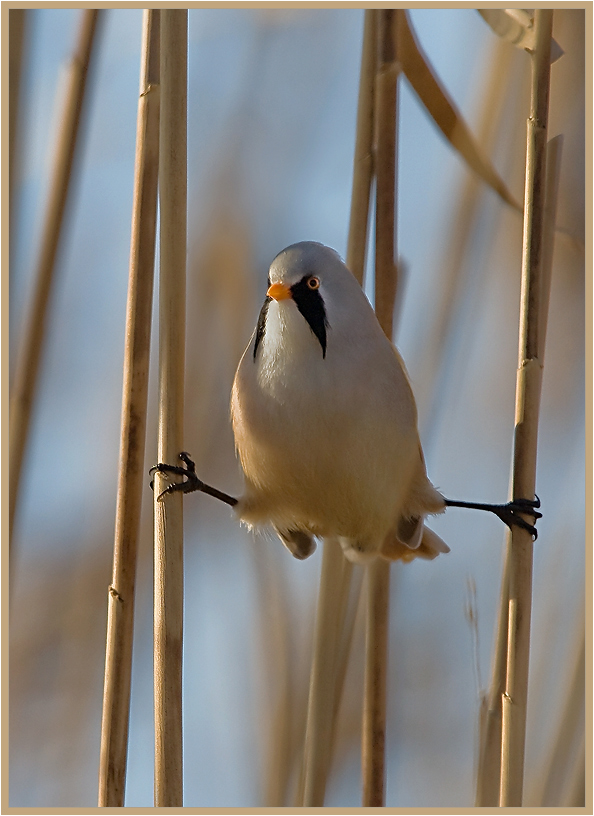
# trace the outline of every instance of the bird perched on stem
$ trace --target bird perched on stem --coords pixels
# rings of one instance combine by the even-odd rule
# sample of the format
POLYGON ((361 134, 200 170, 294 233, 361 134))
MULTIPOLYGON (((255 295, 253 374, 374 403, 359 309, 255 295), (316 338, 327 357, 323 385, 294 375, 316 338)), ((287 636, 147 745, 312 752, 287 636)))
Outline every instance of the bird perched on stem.
POLYGON ((431 559, 450 549, 425 523, 425 516, 443 512, 448 505, 492 511, 508 525, 516 524, 536 535, 536 530, 519 513, 538 518, 538 500, 521 499, 504 505, 481 504, 448 500, 428 480, 418 432, 415 400, 402 358, 384 333, 361 287, 334 250, 315 242, 302 242, 285 248, 271 263, 267 293, 255 330, 239 363, 232 389, 231 414, 236 447, 245 478, 245 493, 238 500, 199 481, 189 455, 180 453, 184 466, 160 464, 150 470, 185 476, 184 482, 170 484, 159 498, 172 491, 203 491, 233 506, 238 517, 252 528, 271 523, 284 544, 296 558, 305 559, 315 551, 315 538, 337 536, 348 560, 361 563, 379 556, 389 560, 431 559))

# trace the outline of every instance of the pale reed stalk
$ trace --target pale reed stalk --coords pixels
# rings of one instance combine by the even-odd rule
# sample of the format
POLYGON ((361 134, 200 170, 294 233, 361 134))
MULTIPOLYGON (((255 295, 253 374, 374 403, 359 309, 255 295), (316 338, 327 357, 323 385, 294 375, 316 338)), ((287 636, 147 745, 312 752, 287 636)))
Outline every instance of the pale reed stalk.
MULTIPOLYGON (((353 615, 347 621, 352 582, 353 565, 344 558, 339 543, 334 539, 326 539, 323 546, 321 571, 314 639, 302 774, 296 805, 303 807, 323 807, 332 752, 333 738, 340 693, 350 638, 345 630, 352 627, 353 615)), ((363 282, 369 214, 369 201, 372 171, 373 89, 375 69, 375 10, 366 10, 365 15, 359 91, 353 183, 347 257, 347 265, 359 281, 363 282)))
MULTIPOLYGON (((492 676, 489 692, 481 703, 479 730, 479 748, 475 800, 475 807, 497 807, 500 779, 501 713, 501 697, 504 685, 507 626, 507 572, 504 567, 498 625, 492 667, 492 676)), ((446 328, 456 295, 463 281, 459 278, 458 271, 463 267, 463 257, 469 240, 479 193, 484 189, 480 182, 472 173, 466 180, 458 214, 455 220, 457 233, 454 239, 452 252, 448 254, 448 281, 444 300, 447 304, 447 309, 441 304, 437 348, 442 348, 445 341, 446 328)), ((491 70, 479 117, 478 136, 480 142, 489 153, 500 127, 505 96, 509 90, 509 85, 512 50, 498 38, 493 51, 491 70)), ((438 408, 435 394, 432 399, 432 414, 438 408)))
MULTIPOLYGON (((482 713, 475 807, 496 807, 499 795, 501 772, 502 706, 505 683, 507 650, 509 595, 509 561, 506 557, 503 573, 500 594, 500 604, 490 689, 482 713)), ((561 156, 562 137, 558 136, 550 141, 547 148, 545 222, 543 240, 542 258, 540 320, 541 327, 539 348, 540 362, 544 365, 544 350, 552 269, 558 187, 561 156)))
MULTIPOLYGON (((187 41, 188 9, 163 9, 161 13, 161 97, 159 163, 160 221, 159 342, 159 406, 158 461, 175 464, 183 444, 183 429, 187 207, 187 41)), ((183 589, 183 513, 181 492, 167 494, 159 502, 158 497, 170 480, 157 471, 154 484, 154 646, 155 736, 155 807, 183 807, 182 705, 183 589)))
POLYGON ((356 131, 356 136, 353 167, 353 180, 346 262, 347 267, 355 276, 361 285, 363 285, 369 216, 370 192, 374 169, 373 153, 374 105, 374 93, 376 58, 376 12, 368 9, 365 13, 356 131))
POLYGON ((302 807, 319 807, 323 806, 332 753, 336 688, 339 663, 339 648, 344 620, 347 609, 349 580, 353 565, 345 559, 338 541, 330 538, 324 540, 324 554, 322 568, 329 572, 334 580, 327 584, 321 583, 317 609, 305 739, 305 758, 303 778, 302 807))
POLYGON ((14 233, 13 223, 14 205, 14 184, 18 169, 18 157, 17 130, 19 119, 21 82, 23 62, 23 54, 25 49, 27 22, 26 9, 9 9, 8 14, 8 48, 9 52, 8 65, 8 74, 9 96, 8 106, 9 134, 9 163, 8 167, 9 185, 9 199, 11 232, 14 233))
MULTIPOLYGON (((377 71, 375 85, 375 166, 376 192, 375 265, 375 309, 379 322, 388 338, 392 341, 394 308, 397 283, 397 269, 395 263, 397 136, 397 88, 399 69, 396 50, 397 36, 395 10, 383 9, 378 11, 377 56, 377 71)), ((385 749, 389 611, 390 563, 378 559, 366 568, 367 586, 366 634, 362 740, 362 806, 367 807, 383 807, 385 803, 385 749)))
POLYGON ((12 544, 14 522, 23 457, 26 445, 46 331, 46 319, 54 277, 58 247, 64 224, 64 215, 72 178, 72 171, 87 83, 87 77, 97 27, 98 9, 88 9, 83 12, 75 51, 68 67, 66 91, 63 108, 59 116, 60 125, 53 157, 49 188, 36 271, 35 271, 31 304, 21 340, 10 401, 9 416, 9 540, 12 544))
MULTIPOLYGON (((550 56, 553 9, 536 9, 534 18, 536 46, 532 59, 532 81, 530 115, 528 122, 522 270, 521 315, 512 486, 512 499, 533 498, 535 489, 537 441, 542 372, 543 330, 541 318, 542 256, 544 226, 547 130, 550 77, 550 56)), ((500 807, 522 807, 531 609, 533 542, 529 532, 514 525, 508 545, 508 619, 506 663, 506 682, 502 700, 502 725, 500 807)))
POLYGON ((138 106, 133 209, 126 322, 120 451, 112 581, 108 595, 108 615, 99 778, 99 807, 123 807, 126 775, 137 549, 143 488, 147 487, 144 458, 155 252, 159 148, 159 10, 144 10, 140 89, 138 106))
POLYGON ((491 682, 488 694, 481 704, 479 728, 479 749, 475 801, 475 807, 497 807, 499 793, 501 772, 501 743, 502 697, 505 681, 506 656, 508 621, 508 566, 507 561, 504 565, 501 584, 495 648, 493 657, 491 682))

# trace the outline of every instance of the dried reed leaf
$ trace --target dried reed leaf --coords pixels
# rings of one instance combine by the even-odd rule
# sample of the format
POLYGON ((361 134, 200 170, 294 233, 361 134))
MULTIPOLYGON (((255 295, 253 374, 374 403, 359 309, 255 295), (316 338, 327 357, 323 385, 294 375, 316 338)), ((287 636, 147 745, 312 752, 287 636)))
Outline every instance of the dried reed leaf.
POLYGON ((398 39, 398 51, 401 67, 412 87, 443 134, 464 159, 468 166, 475 172, 509 205, 521 212, 523 208, 513 197, 493 166, 489 158, 483 151, 453 103, 418 45, 405 9, 397 10, 394 18, 398 39))
MULTIPOLYGON (((470 257, 483 197, 487 189, 475 174, 465 174, 456 200, 452 203, 450 220, 452 225, 447 247, 444 253, 440 275, 441 295, 437 300, 435 318, 429 328, 425 329, 426 347, 431 351, 422 355, 421 371, 416 384, 416 397, 420 412, 426 449, 430 447, 439 425, 437 419, 443 404, 443 391, 447 357, 459 324, 457 305, 462 300, 464 292, 469 285, 470 257)), ((494 38, 489 55, 484 59, 490 64, 484 82, 475 121, 478 141, 489 152, 503 138, 505 117, 510 116, 509 103, 513 78, 512 67, 516 53, 494 38)))
MULTIPOLYGON (((518 8, 506 9, 488 8, 490 9, 478 9, 479 14, 490 27, 498 36, 519 48, 532 52, 535 46, 535 34, 533 17, 526 10, 518 8)), ((561 57, 564 52, 553 38, 551 44, 551 64, 561 57)))

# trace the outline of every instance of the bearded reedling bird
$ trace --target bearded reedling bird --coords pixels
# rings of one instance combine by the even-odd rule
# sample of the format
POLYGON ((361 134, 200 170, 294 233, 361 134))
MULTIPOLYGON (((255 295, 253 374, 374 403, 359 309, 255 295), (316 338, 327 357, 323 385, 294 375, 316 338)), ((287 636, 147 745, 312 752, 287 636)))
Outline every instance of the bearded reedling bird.
POLYGON ((538 500, 519 499, 504 505, 481 504, 448 500, 428 480, 418 432, 416 405, 406 370, 398 351, 386 337, 360 285, 335 251, 319 243, 303 242, 287 247, 271 263, 267 294, 254 331, 239 364, 232 389, 231 412, 236 447, 245 477, 245 494, 238 500, 200 481, 188 453, 179 454, 184 466, 158 465, 150 470, 185 476, 184 482, 171 484, 160 496, 170 492, 202 490, 234 507, 237 517, 252 528, 271 523, 284 544, 297 559, 305 559, 315 551, 315 538, 337 536, 348 560, 361 563, 379 556, 389 560, 433 559, 450 548, 424 524, 427 515, 443 512, 448 505, 492 511, 507 524, 521 526, 536 537, 536 530, 519 513, 541 518, 538 500))

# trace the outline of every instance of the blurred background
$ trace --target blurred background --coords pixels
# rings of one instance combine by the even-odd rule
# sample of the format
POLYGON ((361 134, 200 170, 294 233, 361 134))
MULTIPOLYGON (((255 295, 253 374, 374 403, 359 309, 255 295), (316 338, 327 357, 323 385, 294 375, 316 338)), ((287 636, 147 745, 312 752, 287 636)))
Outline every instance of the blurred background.
MULTIPOLYGON (((91 807, 96 805, 108 584, 111 578, 141 36, 142 9, 102 10, 72 191, 70 196, 15 527, 10 618, 10 806, 15 807, 91 807)), ((189 235, 186 442, 202 478, 233 494, 242 491, 227 410, 234 369, 256 323, 271 259, 290 242, 315 239, 346 253, 363 9, 217 9, 189 10, 189 235)), ((406 273, 397 340, 415 388, 429 477, 450 498, 499 502, 507 498, 514 423, 522 227, 521 217, 472 176, 438 131, 403 77, 400 98, 398 248, 406 273)), ((197 493, 185 499, 185 630, 184 663, 185 805, 192 807, 291 806, 299 771, 321 550, 304 563, 294 561, 273 534, 251 534, 237 525, 227 507, 197 493)), ((553 35, 565 53, 552 67, 549 135, 564 134, 555 253, 541 416, 537 488, 544 510, 536 546, 526 766, 525 806, 583 806, 584 763, 585 457, 584 391, 585 11, 556 9, 553 35)), ((430 524, 450 545, 451 553, 436 560, 392 567, 387 807, 467 807, 473 805, 480 701, 489 684, 504 548, 504 527, 490 515, 453 509, 430 524)), ((500 40, 473 9, 415 8, 409 18, 431 64, 517 199, 522 200, 530 66, 527 54, 500 40)), ((31 291, 66 63, 73 50, 81 9, 27 9, 19 99, 10 248, 10 328, 11 372, 31 291)), ((151 807, 153 800, 152 625, 152 499, 147 479, 140 546, 126 806, 151 807)), ((326 806, 358 807, 360 801, 360 739, 363 631, 360 619, 355 634, 326 806)), ((156 376, 152 366, 146 468, 156 461, 156 376)))

